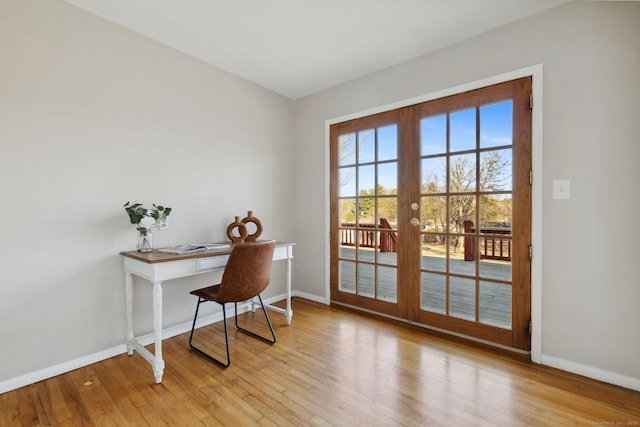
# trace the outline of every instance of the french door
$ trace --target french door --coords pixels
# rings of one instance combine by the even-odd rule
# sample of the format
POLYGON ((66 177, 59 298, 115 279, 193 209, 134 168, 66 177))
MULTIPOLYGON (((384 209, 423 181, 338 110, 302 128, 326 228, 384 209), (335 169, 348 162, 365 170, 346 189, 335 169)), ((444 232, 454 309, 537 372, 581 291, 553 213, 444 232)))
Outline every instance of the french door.
POLYGON ((531 207, 531 118, 530 103, 531 81, 528 77, 330 126, 331 188, 331 301, 412 321, 520 349, 529 350, 531 207))

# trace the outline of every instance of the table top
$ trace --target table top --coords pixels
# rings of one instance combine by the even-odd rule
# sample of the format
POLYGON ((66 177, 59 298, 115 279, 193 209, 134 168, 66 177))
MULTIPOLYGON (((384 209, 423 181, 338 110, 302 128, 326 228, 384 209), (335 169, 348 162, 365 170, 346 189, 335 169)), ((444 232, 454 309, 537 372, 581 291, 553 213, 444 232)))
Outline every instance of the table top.
MULTIPOLYGON (((197 258, 203 258, 221 255, 226 255, 231 253, 233 247, 237 245, 229 242, 221 242, 221 244, 228 244, 229 246, 225 248, 217 249, 185 254, 178 254, 164 253, 154 249, 152 252, 140 252, 136 250, 120 252, 120 255, 150 264, 197 258)), ((276 241, 276 247, 296 245, 295 243, 283 242, 276 241)))

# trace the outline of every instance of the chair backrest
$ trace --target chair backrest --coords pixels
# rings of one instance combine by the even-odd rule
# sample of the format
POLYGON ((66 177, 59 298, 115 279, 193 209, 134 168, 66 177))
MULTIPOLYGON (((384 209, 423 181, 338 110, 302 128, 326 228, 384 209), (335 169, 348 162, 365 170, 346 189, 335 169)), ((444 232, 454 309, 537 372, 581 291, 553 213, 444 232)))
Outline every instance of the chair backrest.
POLYGON ((250 242, 239 244, 233 247, 224 271, 217 299, 218 302, 240 302, 248 300, 260 294, 269 284, 271 277, 272 263, 275 241, 268 241, 250 242))

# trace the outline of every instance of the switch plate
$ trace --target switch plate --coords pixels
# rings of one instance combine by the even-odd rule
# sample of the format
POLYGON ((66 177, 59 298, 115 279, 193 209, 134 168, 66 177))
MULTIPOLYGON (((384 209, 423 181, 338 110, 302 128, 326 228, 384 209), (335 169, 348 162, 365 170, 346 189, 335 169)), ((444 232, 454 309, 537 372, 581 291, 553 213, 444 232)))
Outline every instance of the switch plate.
POLYGON ((557 179, 552 181, 552 199, 557 200, 570 199, 570 179, 557 179))

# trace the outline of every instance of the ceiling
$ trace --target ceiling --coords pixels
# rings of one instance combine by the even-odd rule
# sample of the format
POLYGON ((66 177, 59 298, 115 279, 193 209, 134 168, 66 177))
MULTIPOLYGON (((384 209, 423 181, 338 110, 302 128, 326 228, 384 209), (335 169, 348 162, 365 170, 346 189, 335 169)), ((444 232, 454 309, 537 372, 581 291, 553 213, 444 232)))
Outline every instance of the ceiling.
POLYGON ((297 99, 335 85, 433 51, 571 0, 179 0, 64 0, 92 13, 292 99, 297 99))

